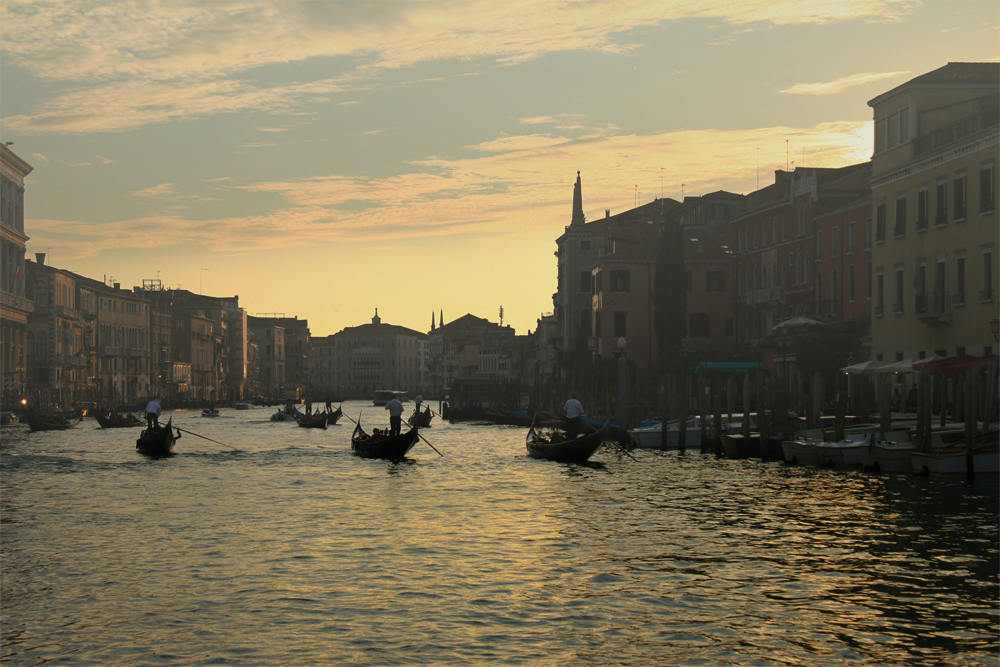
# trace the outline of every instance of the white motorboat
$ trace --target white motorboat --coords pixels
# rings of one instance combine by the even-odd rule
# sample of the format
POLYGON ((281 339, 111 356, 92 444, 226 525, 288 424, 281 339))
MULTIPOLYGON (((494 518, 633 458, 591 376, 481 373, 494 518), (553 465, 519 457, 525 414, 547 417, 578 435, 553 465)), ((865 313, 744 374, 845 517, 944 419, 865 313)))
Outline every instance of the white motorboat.
MULTIPOLYGON (((967 452, 964 444, 937 449, 927 452, 911 452, 910 456, 912 471, 917 474, 927 474, 935 476, 967 475, 967 452)), ((975 474, 997 474, 1000 470, 1000 445, 995 441, 973 449, 973 469, 975 474)))
MULTIPOLYGON (((661 449, 662 422, 627 430, 633 447, 651 449, 661 449)), ((702 434, 702 425, 700 416, 691 416, 686 419, 685 447, 700 446, 702 434)), ((678 449, 678 441, 680 429, 680 420, 667 421, 667 449, 678 449)), ((737 433, 742 430, 742 415, 733 414, 731 422, 728 416, 724 419, 722 426, 722 434, 737 433)), ((707 437, 714 437, 714 417, 707 417, 707 437)), ((751 430, 756 428, 755 420, 751 415, 751 430)))

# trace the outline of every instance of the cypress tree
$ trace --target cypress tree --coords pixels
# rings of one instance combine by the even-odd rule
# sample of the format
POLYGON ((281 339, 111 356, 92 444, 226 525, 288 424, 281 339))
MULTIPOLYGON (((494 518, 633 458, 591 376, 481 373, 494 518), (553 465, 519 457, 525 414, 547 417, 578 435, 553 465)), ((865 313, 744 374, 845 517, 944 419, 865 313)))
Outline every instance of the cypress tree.
POLYGON ((680 350, 687 333, 686 325, 687 317, 687 286, 683 242, 683 230, 680 222, 671 216, 665 219, 660 244, 653 287, 654 316, 654 328, 658 341, 658 347, 661 354, 667 353, 673 356, 680 350))

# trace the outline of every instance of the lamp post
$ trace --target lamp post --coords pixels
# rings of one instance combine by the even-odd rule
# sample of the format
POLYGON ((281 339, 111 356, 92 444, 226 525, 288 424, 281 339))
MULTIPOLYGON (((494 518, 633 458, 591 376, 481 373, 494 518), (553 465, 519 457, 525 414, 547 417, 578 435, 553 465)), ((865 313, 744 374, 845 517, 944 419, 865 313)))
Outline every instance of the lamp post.
POLYGON ((626 435, 626 427, 628 395, 628 381, 626 343, 625 337, 618 337, 617 344, 619 350, 618 371, 619 394, 618 409, 618 422, 619 440, 623 442, 626 435))

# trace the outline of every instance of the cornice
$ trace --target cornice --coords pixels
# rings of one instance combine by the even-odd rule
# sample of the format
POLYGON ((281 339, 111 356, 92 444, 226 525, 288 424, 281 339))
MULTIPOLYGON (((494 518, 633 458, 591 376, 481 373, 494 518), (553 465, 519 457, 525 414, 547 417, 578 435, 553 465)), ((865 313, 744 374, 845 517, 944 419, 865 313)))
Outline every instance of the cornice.
POLYGON ((873 191, 877 189, 931 170, 935 170, 943 164, 962 158, 977 152, 1000 144, 1000 133, 992 133, 965 144, 951 148, 933 156, 910 162, 898 169, 872 178, 870 182, 873 191))

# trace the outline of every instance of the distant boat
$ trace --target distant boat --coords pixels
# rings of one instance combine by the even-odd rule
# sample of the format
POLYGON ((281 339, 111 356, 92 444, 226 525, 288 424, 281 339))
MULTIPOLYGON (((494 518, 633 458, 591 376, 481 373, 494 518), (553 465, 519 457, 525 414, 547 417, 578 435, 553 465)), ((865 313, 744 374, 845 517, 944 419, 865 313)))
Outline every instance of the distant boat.
POLYGON ((319 428, 326 429, 327 425, 327 420, 328 414, 324 412, 313 415, 305 415, 298 419, 298 426, 305 428, 319 428))
POLYGON ((106 415, 98 413, 94 416, 101 427, 105 429, 115 428, 134 427, 140 426, 145 423, 143 420, 136 418, 133 414, 129 413, 125 415, 120 414, 113 410, 106 415))
POLYGON ((216 417, 220 416, 219 410, 211 408, 203 409, 202 414, 203 417, 216 417))
POLYGON ((59 412, 46 413, 29 410, 25 412, 24 416, 32 432, 39 431, 64 430, 73 428, 81 422, 82 418, 82 414, 78 411, 69 413, 59 412))

